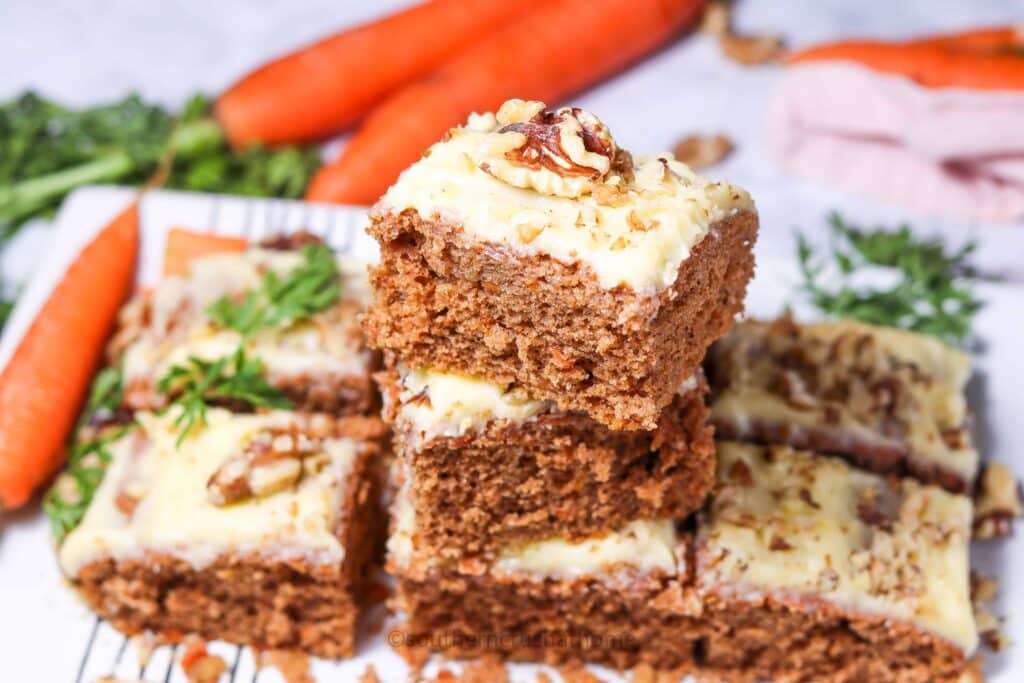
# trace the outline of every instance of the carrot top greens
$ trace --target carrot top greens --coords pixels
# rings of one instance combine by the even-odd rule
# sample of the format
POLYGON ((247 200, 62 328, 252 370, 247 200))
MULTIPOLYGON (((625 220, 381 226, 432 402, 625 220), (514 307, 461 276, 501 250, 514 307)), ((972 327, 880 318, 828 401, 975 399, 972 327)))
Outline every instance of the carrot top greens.
POLYGON ((880 227, 865 229, 848 223, 834 211, 828 218, 832 233, 831 254, 823 256, 818 255, 803 234, 797 234, 799 264, 802 281, 798 291, 818 310, 830 316, 854 318, 868 323, 903 328, 937 337, 950 344, 964 345, 969 338, 972 318, 983 305, 972 290, 969 279, 978 275, 968 262, 977 245, 969 241, 958 249, 950 250, 941 240, 918 237, 904 224, 893 230, 880 227), (889 285, 875 288, 861 283, 857 277, 872 267, 887 272, 889 285))

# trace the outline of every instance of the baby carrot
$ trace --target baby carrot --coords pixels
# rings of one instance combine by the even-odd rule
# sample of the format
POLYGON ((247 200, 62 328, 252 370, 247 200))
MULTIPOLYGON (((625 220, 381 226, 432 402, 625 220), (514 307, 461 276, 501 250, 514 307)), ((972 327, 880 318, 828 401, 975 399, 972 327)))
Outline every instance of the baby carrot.
POLYGON ((0 508, 15 508, 26 502, 34 490, 59 468, 64 455, 63 446, 75 422, 83 399, 121 305, 130 293, 134 282, 139 240, 137 202, 115 218, 77 257, 53 291, 0 375, 0 508))
POLYGON ((208 233, 202 233, 176 227, 169 230, 166 241, 163 272, 166 277, 187 274, 190 261, 203 256, 219 253, 244 251, 249 245, 246 239, 241 237, 217 235, 208 233))
POLYGON ((323 138, 349 127, 391 90, 431 70, 446 57, 474 38, 541 4, 543 0, 435 0, 371 23, 338 33, 292 54, 277 59, 242 78, 217 100, 215 113, 230 141, 237 146, 259 143, 267 145, 302 142, 323 138))
POLYGON ((704 3, 700 0, 558 0, 524 16, 472 44, 419 81, 400 89, 373 110, 337 160, 319 170, 307 191, 308 200, 365 204, 374 202, 409 164, 452 126, 461 122, 473 111, 495 110, 504 100, 514 97, 554 102, 629 64, 672 37, 695 18, 704 3))

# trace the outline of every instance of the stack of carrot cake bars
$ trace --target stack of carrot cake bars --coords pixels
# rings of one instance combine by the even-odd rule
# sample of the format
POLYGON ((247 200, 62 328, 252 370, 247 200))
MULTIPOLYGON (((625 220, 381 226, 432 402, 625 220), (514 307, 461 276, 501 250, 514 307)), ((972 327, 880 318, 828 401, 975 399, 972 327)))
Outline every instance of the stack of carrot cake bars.
POLYGON ((366 265, 335 256, 310 235, 297 235, 238 253, 210 255, 193 261, 187 274, 168 278, 127 304, 110 350, 111 366, 100 375, 65 473, 45 500, 59 540, 59 563, 66 577, 95 611, 127 634, 151 632, 171 641, 190 634, 261 648, 292 648, 331 658, 353 653, 356 623, 383 518, 377 503, 379 456, 388 448, 386 428, 376 415, 380 403, 371 379, 377 356, 364 345, 357 316, 367 299, 366 265))
POLYGON ((385 370, 378 375, 396 452, 388 566, 395 576, 403 642, 455 656, 499 655, 516 661, 578 661, 696 671, 726 680, 831 681, 959 681, 978 641, 967 584, 971 503, 965 496, 976 466, 963 407, 964 360, 942 346, 866 328, 806 331, 816 339, 802 369, 795 350, 761 350, 754 325, 735 330, 712 352, 716 422, 733 441, 713 442, 702 362, 713 342, 731 330, 752 274, 757 215, 748 194, 732 185, 707 181, 667 155, 631 158, 596 117, 583 110, 512 100, 494 114, 474 115, 407 169, 372 211, 369 231, 380 243, 381 263, 370 271, 373 296, 364 324, 371 345, 384 351, 385 370), (789 397, 815 404, 804 420, 782 428, 765 400, 746 402, 753 390, 782 381, 789 397), (761 377, 765 363, 783 369, 782 379, 761 377), (810 422, 819 413, 832 421, 817 431, 810 422), (834 453, 875 471, 859 471, 834 453), (898 475, 927 475, 927 484, 898 475))

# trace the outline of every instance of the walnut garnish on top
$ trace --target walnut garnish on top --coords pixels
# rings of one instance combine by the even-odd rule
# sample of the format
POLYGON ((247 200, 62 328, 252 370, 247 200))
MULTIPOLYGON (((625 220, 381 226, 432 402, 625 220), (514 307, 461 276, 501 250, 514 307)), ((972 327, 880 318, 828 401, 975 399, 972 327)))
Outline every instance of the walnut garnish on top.
MULTIPOLYGON (((315 471, 322 462, 323 458, 316 458, 322 451, 323 441, 330 431, 317 424, 294 424, 280 427, 272 427, 255 435, 241 452, 227 458, 210 477, 207 484, 207 498, 213 505, 222 506, 255 497, 265 497, 296 485, 307 470, 315 471)), ((313 416, 312 423, 323 422, 321 415, 313 416)))
MULTIPOLYGON (((607 127, 593 114, 575 107, 548 109, 543 103, 513 99, 504 103, 490 122, 495 129, 475 150, 473 160, 481 170, 510 185, 553 196, 573 198, 592 193, 599 184, 617 185, 628 180, 632 172, 632 164, 628 154, 618 148, 607 127)), ((478 125, 487 117, 475 117, 470 125, 478 125)))

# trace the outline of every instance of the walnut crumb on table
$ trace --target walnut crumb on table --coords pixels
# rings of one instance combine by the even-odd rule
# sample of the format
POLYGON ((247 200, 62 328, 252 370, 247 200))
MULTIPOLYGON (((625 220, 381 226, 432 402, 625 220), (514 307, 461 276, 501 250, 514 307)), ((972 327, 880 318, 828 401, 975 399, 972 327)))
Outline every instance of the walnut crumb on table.
POLYGON ((734 148, 732 141, 724 135, 717 134, 715 135, 690 135, 679 141, 673 148, 673 156, 679 161, 694 169, 701 169, 718 163, 730 155, 734 148))
POLYGON ((705 11, 701 30, 716 38, 724 54, 733 61, 745 65, 754 65, 774 62, 778 61, 784 52, 784 46, 781 36, 775 34, 745 35, 735 32, 732 26, 731 10, 727 3, 721 1, 710 4, 705 11))

